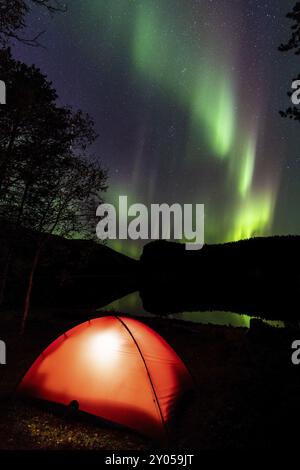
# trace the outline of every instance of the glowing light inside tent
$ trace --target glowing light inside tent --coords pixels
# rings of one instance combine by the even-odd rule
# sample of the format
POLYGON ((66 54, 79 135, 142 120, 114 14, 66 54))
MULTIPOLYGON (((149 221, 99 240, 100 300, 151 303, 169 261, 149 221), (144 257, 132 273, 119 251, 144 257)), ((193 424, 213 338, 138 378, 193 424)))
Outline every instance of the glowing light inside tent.
POLYGON ((102 367, 105 363, 109 366, 117 359, 120 348, 121 343, 121 339, 117 333, 112 331, 105 331, 94 335, 89 339, 88 350, 88 354, 91 361, 96 364, 101 364, 102 367))

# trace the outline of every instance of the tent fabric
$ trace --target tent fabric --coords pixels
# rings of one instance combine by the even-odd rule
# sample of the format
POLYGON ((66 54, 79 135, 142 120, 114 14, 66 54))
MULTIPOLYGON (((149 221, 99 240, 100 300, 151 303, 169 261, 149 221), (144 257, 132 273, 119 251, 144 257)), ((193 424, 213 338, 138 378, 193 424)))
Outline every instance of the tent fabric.
POLYGON ((185 365, 168 343, 157 333, 149 327, 133 318, 114 316, 104 316, 78 325, 54 341, 37 359, 25 375, 18 387, 18 392, 22 395, 67 405, 74 401, 78 402, 80 410, 128 427, 155 438, 159 438, 163 436, 179 398, 188 390, 192 388, 192 379, 185 365))

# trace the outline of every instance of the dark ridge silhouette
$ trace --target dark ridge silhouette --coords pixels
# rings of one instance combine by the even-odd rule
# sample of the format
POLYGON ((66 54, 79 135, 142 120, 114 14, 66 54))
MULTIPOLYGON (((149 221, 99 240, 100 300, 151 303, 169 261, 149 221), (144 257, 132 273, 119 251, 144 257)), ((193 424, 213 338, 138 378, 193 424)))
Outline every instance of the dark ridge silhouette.
POLYGON ((200 251, 186 251, 184 245, 165 241, 155 241, 145 246, 141 259, 141 269, 140 292, 145 309, 151 313, 162 314, 190 311, 220 310, 252 315, 273 320, 300 321, 299 299, 300 281, 300 236, 273 236, 275 237, 258 238, 216 245, 206 245, 200 251))
MULTIPOLYGON (((151 313, 162 315, 181 312, 214 311, 225 311, 256 316, 270 320, 281 320, 293 324, 300 322, 299 300, 300 280, 300 236, 290 236, 259 238, 217 245, 206 245, 200 251, 186 251, 184 245, 165 241, 156 241, 145 245, 140 261, 136 261, 94 241, 78 240, 70 240, 52 235, 43 252, 33 288, 32 306, 36 308, 40 307, 63 311, 70 309, 74 317, 76 308, 82 314, 89 309, 99 308, 134 291, 139 290, 145 310, 151 313)), ((22 305, 28 272, 35 244, 33 231, 23 229, 15 245, 15 256, 7 287, 6 302, 2 308, 18 307, 22 305)), ((5 252, 5 238, 0 245, 0 261, 5 252)))
MULTIPOLYGON (((67 239, 56 235, 51 235, 47 244, 43 250, 40 264, 37 271, 33 287, 32 302, 33 307, 62 308, 96 308, 109 303, 113 300, 136 290, 137 286, 136 275, 138 262, 113 250, 105 245, 86 240, 67 239)), ((29 229, 20 229, 18 238, 14 243, 14 259, 10 270, 5 301, 3 309, 18 307, 22 305, 27 282, 27 278, 32 258, 35 248, 35 239, 39 234, 29 229)), ((0 264, 5 255, 8 241, 1 237, 0 250, 0 264)))

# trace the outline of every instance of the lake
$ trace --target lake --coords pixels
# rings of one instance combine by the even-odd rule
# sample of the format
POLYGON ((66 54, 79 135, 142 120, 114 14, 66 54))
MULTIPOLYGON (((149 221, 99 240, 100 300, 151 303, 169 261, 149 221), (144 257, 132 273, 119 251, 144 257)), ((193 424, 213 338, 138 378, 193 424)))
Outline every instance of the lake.
MULTIPOLYGON (((260 318, 260 320, 269 325, 278 328, 284 328, 286 324, 282 321, 274 321, 262 319, 259 315, 253 315, 253 316, 231 312, 223 311, 193 311, 174 313, 170 313, 166 311, 164 317, 167 320, 174 319, 186 322, 191 322, 195 323, 219 325, 224 325, 239 328, 237 327, 250 328, 250 323, 252 318, 260 318)), ((134 292, 118 299, 97 310, 100 311, 108 311, 137 316, 155 317, 155 315, 145 310, 142 301, 138 292, 134 292)))

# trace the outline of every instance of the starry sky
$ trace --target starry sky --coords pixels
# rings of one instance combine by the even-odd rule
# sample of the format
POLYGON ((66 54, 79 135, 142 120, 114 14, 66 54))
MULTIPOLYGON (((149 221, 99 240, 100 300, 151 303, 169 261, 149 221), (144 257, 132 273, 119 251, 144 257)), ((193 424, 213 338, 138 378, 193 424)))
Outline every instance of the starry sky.
MULTIPOLYGON (((119 195, 128 195, 129 203, 205 203, 205 243, 217 243, 263 235, 300 233, 299 203, 300 199, 300 157, 299 124, 281 118, 279 112, 290 105, 287 93, 300 70, 299 57, 279 52, 277 47, 289 38, 290 24, 285 15, 295 5, 293 0, 68 0, 68 12, 52 17, 37 8, 29 19, 30 27, 26 35, 45 30, 42 40, 44 48, 31 48, 17 44, 13 50, 17 57, 27 63, 35 63, 49 78, 58 92, 60 104, 82 109, 93 116, 99 138, 91 150, 109 171, 109 190, 106 201, 116 203, 119 195)), ((115 241, 112 247, 136 257, 141 247, 134 242, 115 241)))

